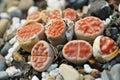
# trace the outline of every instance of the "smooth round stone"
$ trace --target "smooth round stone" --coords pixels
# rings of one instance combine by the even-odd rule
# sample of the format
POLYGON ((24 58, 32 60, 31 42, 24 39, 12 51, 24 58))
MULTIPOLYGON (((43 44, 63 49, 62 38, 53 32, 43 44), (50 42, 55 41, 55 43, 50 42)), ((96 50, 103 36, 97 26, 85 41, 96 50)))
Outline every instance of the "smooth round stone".
POLYGON ((38 11, 38 7, 34 6, 31 6, 28 10, 28 15, 34 12, 34 11, 38 11))
POLYGON ((0 38, 3 38, 3 36, 8 27, 9 21, 8 19, 1 19, 0 22, 0 38))
POLYGON ((110 73, 106 70, 104 70, 101 74, 101 79, 104 80, 113 80, 110 73))
POLYGON ((0 52, 1 55, 6 56, 8 54, 8 50, 12 47, 9 42, 6 42, 0 52))
POLYGON ((70 6, 75 9, 79 9, 83 7, 85 5, 87 5, 89 0, 66 0, 69 4, 70 2, 70 6))
POLYGON ((34 1, 32 0, 28 0, 30 1, 26 0, 20 0, 18 7, 20 10, 28 10, 32 5, 33 7, 34 1))
POLYGON ((0 38, 0 49, 1 47, 2 46, 4 45, 4 39, 0 38))
POLYGON ((6 64, 5 59, 1 54, 0 57, 0 71, 4 71, 6 68, 6 64))
POLYGON ((33 76, 31 80, 39 80, 39 78, 37 76, 33 76))
POLYGON ((64 79, 65 80, 83 80, 83 75, 79 74, 79 73, 76 69, 69 65, 65 64, 61 64, 59 68, 60 73, 64 79))
POLYGON ((113 10, 112 10, 107 2, 108 1, 102 0, 96 0, 92 2, 89 4, 89 13, 93 16, 99 17, 100 19, 104 20, 110 16, 113 12, 113 10), (103 14, 104 14, 104 15, 103 16, 103 14))
POLYGON ((8 80, 9 76, 6 71, 0 71, 0 80, 8 80))
POLYGON ((120 64, 117 64, 112 67, 110 72, 113 79, 114 80, 120 80, 120 64))
POLYGON ((1 13, 0 14, 0 18, 10 19, 10 15, 8 13, 4 12, 3 12, 1 13))
POLYGON ((18 10, 18 7, 12 7, 8 9, 7 12, 13 17, 17 17, 22 18, 23 16, 22 12, 19 8, 18 10))

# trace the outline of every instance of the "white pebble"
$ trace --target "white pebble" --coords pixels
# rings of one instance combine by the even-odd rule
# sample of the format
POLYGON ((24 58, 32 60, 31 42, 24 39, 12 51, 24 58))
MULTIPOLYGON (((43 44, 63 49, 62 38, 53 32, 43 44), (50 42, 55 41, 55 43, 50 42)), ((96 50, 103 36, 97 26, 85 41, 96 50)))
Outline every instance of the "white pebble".
POLYGON ((8 50, 8 54, 5 56, 6 62, 7 63, 11 62, 11 58, 13 61, 12 56, 12 55, 15 51, 16 53, 20 48, 18 41, 15 43, 14 43, 13 47, 12 47, 8 50))
POLYGON ((120 5, 119 3, 118 10, 120 13, 120 5))
POLYGON ((57 69, 50 71, 49 75, 54 76, 56 77, 59 73, 59 68, 55 68, 57 69))
POLYGON ((38 7, 34 6, 31 6, 28 11, 28 15, 34 12, 34 11, 38 11, 38 7))
POLYGON ((37 76, 33 76, 31 80, 39 80, 39 78, 37 76))
POLYGON ((52 64, 47 70, 49 73, 52 69, 53 70, 58 67, 58 64, 52 64))
POLYGON ((9 39, 9 42, 11 45, 15 43, 17 40, 15 35, 10 41, 9 39))
POLYGON ((8 18, 9 20, 10 16, 7 14, 9 13, 3 12, 1 14, 0 12, 0 17, 3 18, 8 18))
POLYGON ((42 72, 42 78, 48 78, 49 75, 48 72, 42 72))
POLYGON ((62 76, 60 74, 56 76, 56 80, 64 80, 62 76))
POLYGON ((87 64, 84 64, 84 69, 86 73, 91 73, 93 69, 87 64))
POLYGON ((103 80, 101 78, 97 78, 94 80, 103 80))
POLYGON ((48 80, 46 78, 42 78, 42 80, 48 80))
POLYGON ((16 74, 21 72, 20 69, 17 69, 13 66, 9 67, 6 69, 6 71, 8 74, 8 75, 12 77, 13 76, 16 74))
POLYGON ((24 24, 25 26, 26 20, 26 19, 22 19, 21 22, 21 28, 24 24))

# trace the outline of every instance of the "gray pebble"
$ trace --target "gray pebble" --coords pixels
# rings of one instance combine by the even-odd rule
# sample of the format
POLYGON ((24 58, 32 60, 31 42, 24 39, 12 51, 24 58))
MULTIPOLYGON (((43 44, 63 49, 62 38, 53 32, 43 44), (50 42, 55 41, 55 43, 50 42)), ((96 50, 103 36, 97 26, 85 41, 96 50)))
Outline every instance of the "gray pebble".
POLYGON ((113 80, 120 80, 120 64, 117 64, 112 67, 110 72, 113 78, 113 80))
POLYGON ((107 70, 104 70, 101 74, 101 76, 102 80, 113 80, 110 74, 107 70))
POLYGON ((11 43, 6 42, 2 49, 1 48, 0 54, 4 56, 8 54, 8 50, 12 47, 10 44, 11 43))
POLYGON ((23 15, 21 10, 16 7, 12 7, 8 9, 8 13, 13 17, 17 17, 22 18, 23 15))
POLYGON ((6 64, 5 59, 1 54, 0 57, 0 71, 4 71, 6 68, 6 64))
POLYGON ((6 71, 0 71, 0 80, 7 80, 9 77, 6 71))

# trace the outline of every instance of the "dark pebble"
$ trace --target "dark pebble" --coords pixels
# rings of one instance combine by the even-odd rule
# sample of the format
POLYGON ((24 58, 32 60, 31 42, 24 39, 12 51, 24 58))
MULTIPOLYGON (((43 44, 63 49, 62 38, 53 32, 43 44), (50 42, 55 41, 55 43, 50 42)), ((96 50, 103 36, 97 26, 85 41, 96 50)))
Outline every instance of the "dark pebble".
POLYGON ((8 54, 8 50, 12 47, 9 42, 6 42, 0 52, 0 54, 4 56, 8 54))
POLYGON ((5 59, 1 54, 0 57, 0 71, 4 71, 6 68, 6 63, 5 59))

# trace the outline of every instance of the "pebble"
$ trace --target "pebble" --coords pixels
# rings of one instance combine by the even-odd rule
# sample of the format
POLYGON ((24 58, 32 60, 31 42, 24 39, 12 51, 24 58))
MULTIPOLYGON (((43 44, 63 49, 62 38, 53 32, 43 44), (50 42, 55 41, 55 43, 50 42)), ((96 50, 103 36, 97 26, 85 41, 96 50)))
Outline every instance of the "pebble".
POLYGON ((94 77, 90 75, 85 75, 84 78, 84 80, 94 80, 94 77))
POLYGON ((22 72, 19 70, 21 69, 17 69, 13 66, 9 67, 6 69, 6 71, 10 77, 12 77, 17 74, 22 72))
POLYGON ((114 80, 120 80, 120 64, 117 64, 112 67, 110 72, 113 79, 114 80))
POLYGON ((56 69, 49 72, 50 77, 51 76, 55 76, 56 77, 59 73, 59 68, 56 68, 56 69))
POLYGON ((17 61, 25 61, 25 58, 19 53, 21 52, 14 52, 12 55, 13 59, 17 61))
POLYGON ((89 0, 66 0, 69 4, 70 2, 70 6, 75 9, 80 9, 81 8, 88 3, 89 0))
POLYGON ((6 42, 2 48, 0 52, 1 55, 6 56, 8 54, 8 50, 13 46, 8 42, 6 42))
POLYGON ((47 79, 49 74, 48 72, 42 72, 42 78, 43 78, 47 79))
POLYGON ((56 76, 56 80, 64 80, 62 76, 60 74, 56 76))
POLYGON ((118 10, 120 13, 120 5, 119 3, 118 10))
POLYGON ((97 78, 94 80, 103 80, 101 78, 97 78))
POLYGON ((4 33, 7 29, 8 28, 9 20, 7 19, 1 19, 0 22, 0 38, 3 38, 4 33))
POLYGON ((23 11, 24 10, 28 10, 32 5, 33 7, 34 1, 32 0, 28 0, 30 1, 26 0, 20 0, 18 7, 19 9, 23 11), (27 4, 26 5, 26 3, 27 3, 27 4))
POLYGON ((64 79, 65 80, 83 80, 83 76, 79 74, 79 72, 71 66, 66 64, 61 64, 59 68, 60 73, 64 79))
POLYGON ((0 18, 9 19, 10 19, 10 15, 8 13, 4 12, 0 13, 0 18))
POLYGON ((34 12, 34 11, 38 11, 38 7, 34 6, 31 6, 28 10, 28 15, 34 12))
POLYGON ((1 54, 0 57, 0 71, 4 71, 6 68, 6 64, 5 59, 1 54))
POLYGON ((4 43, 4 42, 3 38, 0 38, 0 49, 2 45, 3 47, 4 43))
POLYGON ((19 8, 18 10, 18 7, 12 7, 10 8, 9 8, 7 12, 13 17, 17 17, 22 18, 23 16, 22 12, 19 8))
POLYGON ((52 10, 57 8, 60 8, 60 9, 65 9, 65 6, 66 6, 66 1, 65 0, 47 0, 47 5, 49 6, 47 8, 48 10, 52 10), (55 3, 55 4, 54 3, 55 3), (53 4, 54 4, 54 5, 53 4))
POLYGON ((96 69, 92 69, 88 64, 84 64, 84 69, 86 73, 91 73, 93 71, 98 71, 96 69))
POLYGON ((6 80, 7 79, 8 80, 9 76, 7 72, 5 71, 0 71, 0 80, 6 80))
POLYGON ((107 70, 103 70, 103 72, 101 74, 101 79, 104 80, 112 80, 112 78, 110 74, 107 70))
POLYGON ((53 64, 46 70, 49 72, 53 70, 58 67, 58 64, 53 64))
POLYGON ((15 43, 14 43, 13 47, 11 47, 8 51, 8 53, 5 57, 7 65, 8 64, 12 62, 13 60, 12 55, 13 53, 18 51, 20 48, 18 41, 15 43))
POLYGON ((39 78, 38 77, 34 75, 31 80, 39 80, 39 78))

